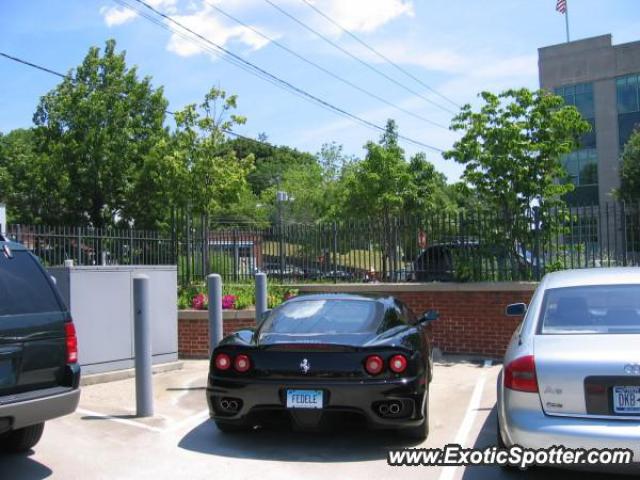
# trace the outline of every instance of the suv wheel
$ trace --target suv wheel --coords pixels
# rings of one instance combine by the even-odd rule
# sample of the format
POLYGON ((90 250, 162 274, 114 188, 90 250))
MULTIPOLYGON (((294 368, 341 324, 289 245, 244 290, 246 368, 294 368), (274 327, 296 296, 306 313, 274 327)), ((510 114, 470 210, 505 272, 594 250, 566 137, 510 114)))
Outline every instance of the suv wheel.
POLYGON ((28 451, 38 443, 43 433, 44 427, 44 423, 41 423, 8 432, 2 439, 2 446, 5 451, 17 453, 28 451))

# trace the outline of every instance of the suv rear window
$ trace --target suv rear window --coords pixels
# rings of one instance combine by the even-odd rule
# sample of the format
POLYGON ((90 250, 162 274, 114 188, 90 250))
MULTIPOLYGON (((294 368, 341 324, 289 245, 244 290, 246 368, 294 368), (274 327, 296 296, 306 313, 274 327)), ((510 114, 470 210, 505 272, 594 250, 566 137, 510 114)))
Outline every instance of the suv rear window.
POLYGON ((372 301, 348 300, 311 300, 290 302, 273 311, 264 322, 260 330, 261 334, 269 333, 284 334, 329 334, 362 333, 375 331, 380 321, 377 303, 372 301))
POLYGON ((594 286, 557 288, 547 290, 542 311, 541 334, 576 334, 599 333, 604 334, 627 333, 640 333, 640 285, 599 285, 594 286))
POLYGON ((23 251, 13 251, 13 259, 0 252, 0 316, 54 312, 58 312, 62 310, 61 306, 56 297, 48 280, 30 253, 23 251))

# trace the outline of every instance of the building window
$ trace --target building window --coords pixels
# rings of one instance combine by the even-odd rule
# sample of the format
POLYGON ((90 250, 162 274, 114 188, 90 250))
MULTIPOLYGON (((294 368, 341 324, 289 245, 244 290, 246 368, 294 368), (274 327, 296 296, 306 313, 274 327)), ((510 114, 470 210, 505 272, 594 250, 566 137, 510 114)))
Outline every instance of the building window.
POLYGON ((640 74, 621 77, 616 80, 619 136, 619 142, 621 151, 628 141, 631 135, 636 128, 640 128, 640 74))
POLYGON ((593 88, 593 83, 578 84, 560 87, 554 90, 555 94, 563 97, 566 105, 575 106, 584 118, 591 126, 591 131, 583 135, 580 139, 578 149, 563 157, 562 163, 568 174, 568 181, 574 184, 575 189, 564 197, 569 205, 595 205, 599 204, 598 191, 598 159, 596 149, 595 114, 593 88))

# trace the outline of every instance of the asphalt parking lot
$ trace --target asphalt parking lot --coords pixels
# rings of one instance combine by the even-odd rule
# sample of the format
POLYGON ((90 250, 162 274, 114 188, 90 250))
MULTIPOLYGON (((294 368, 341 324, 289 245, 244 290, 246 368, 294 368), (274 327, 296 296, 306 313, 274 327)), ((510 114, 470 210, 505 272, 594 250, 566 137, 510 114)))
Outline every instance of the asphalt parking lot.
POLYGON ((424 444, 409 443, 397 435, 376 431, 355 432, 346 430, 327 433, 296 433, 288 431, 258 431, 236 435, 223 435, 208 418, 204 394, 207 361, 186 361, 182 370, 154 375, 155 417, 146 419, 135 419, 134 383, 132 379, 84 387, 79 409, 76 414, 48 422, 41 442, 27 455, 0 455, 0 479, 36 479, 49 478, 72 479, 166 479, 186 478, 191 479, 231 478, 235 480, 292 478, 303 480, 334 478, 345 479, 436 479, 440 480, 514 478, 548 479, 553 478, 591 480, 602 476, 546 469, 506 472, 498 467, 389 467, 386 462, 388 449, 407 447, 441 447, 449 443, 482 447, 493 445, 495 440, 495 384, 500 365, 449 359, 436 364, 430 399, 431 432, 424 444))

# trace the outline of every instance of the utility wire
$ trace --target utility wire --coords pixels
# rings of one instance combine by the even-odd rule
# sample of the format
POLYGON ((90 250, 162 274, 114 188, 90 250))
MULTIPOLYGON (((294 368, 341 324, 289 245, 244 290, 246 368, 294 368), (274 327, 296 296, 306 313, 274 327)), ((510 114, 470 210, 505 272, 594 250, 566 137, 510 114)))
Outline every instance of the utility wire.
POLYGON ((321 33, 309 26, 305 23, 270 0, 263 0, 284 15, 308 31, 312 33, 343 53, 377 74, 381 76, 410 93, 439 108, 453 115, 457 114, 450 109, 430 99, 419 92, 398 81, 381 70, 360 58, 321 33))
MULTIPOLYGON (((0 51, 0 56, 16 62, 39 70, 74 82, 73 78, 60 72, 51 69, 25 60, 0 51)), ((224 133, 238 138, 267 146, 274 147, 271 143, 252 138, 227 129, 220 129, 224 133)), ((165 109, 165 113, 174 117, 175 112, 165 109)))
POLYGON ((300 0, 312 9, 318 14, 324 18, 374 54, 391 65, 399 71, 420 84, 436 95, 445 100, 457 108, 461 108, 459 104, 436 90, 386 56, 363 40, 347 29, 321 10, 308 0, 300 0))
POLYGON ((274 45, 335 79, 389 106, 426 123, 448 130, 448 127, 408 110, 389 101, 370 91, 363 88, 313 61, 312 61, 275 39, 270 37, 259 30, 225 11, 207 0, 204 0, 207 5, 225 17, 252 31, 274 45))
MULTIPOLYGON (((249 71, 258 77, 272 81, 316 104, 323 106, 341 115, 378 131, 385 132, 385 128, 336 106, 277 76, 243 58, 222 46, 212 41, 184 25, 170 16, 161 12, 143 0, 131 0, 180 28, 210 45, 225 55, 221 57, 225 60, 233 59, 232 63, 237 65, 237 62, 249 68, 249 71)), ((398 138, 418 146, 439 152, 443 151, 442 149, 402 135, 398 135, 398 138)), ((126 2, 122 0, 113 0, 117 3, 127 6, 126 2)))
POLYGON ((67 76, 59 72, 54 71, 45 67, 37 65, 27 61, 2 52, 0 52, 0 56, 1 56, 19 63, 29 66, 48 73, 55 75, 62 78, 67 78, 67 76))

